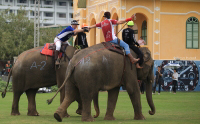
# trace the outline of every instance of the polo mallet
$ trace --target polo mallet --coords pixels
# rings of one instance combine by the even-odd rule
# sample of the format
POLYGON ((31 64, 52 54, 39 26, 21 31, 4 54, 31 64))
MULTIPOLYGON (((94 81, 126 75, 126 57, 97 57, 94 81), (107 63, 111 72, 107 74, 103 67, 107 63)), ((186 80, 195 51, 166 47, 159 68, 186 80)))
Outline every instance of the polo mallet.
MULTIPOLYGON (((116 35, 121 31, 128 22, 126 22, 122 28, 121 27, 120 31, 117 32, 116 35)), ((134 20, 136 20, 136 14, 134 14, 134 20)))
POLYGON ((121 27, 120 31, 117 32, 116 35, 121 31, 128 22, 126 22, 122 28, 121 27))

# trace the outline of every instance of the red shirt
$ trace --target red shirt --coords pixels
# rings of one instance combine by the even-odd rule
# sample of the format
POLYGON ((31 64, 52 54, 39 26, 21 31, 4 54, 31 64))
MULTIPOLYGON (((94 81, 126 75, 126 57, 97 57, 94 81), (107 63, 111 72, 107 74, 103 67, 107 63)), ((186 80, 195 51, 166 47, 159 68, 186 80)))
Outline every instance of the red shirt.
POLYGON ((115 35, 114 31, 114 27, 117 23, 117 20, 116 20, 107 19, 105 20, 100 23, 96 24, 96 27, 101 27, 102 29, 102 33, 103 31, 104 37, 106 42, 111 41, 117 38, 115 35))

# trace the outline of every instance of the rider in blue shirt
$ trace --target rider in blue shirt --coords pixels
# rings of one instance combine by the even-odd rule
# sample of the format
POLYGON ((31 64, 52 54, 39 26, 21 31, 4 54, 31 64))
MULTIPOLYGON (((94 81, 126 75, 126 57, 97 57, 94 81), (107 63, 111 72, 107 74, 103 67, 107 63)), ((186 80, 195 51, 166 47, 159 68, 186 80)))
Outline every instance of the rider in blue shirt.
POLYGON ((71 26, 69 26, 63 30, 55 37, 54 42, 56 46, 55 55, 55 61, 56 59, 55 64, 58 65, 60 64, 58 57, 58 54, 61 48, 62 43, 63 44, 67 44, 69 45, 68 41, 70 37, 74 36, 75 35, 80 32, 87 32, 90 30, 88 29, 76 29, 79 24, 78 23, 76 20, 74 20, 71 22, 71 26))

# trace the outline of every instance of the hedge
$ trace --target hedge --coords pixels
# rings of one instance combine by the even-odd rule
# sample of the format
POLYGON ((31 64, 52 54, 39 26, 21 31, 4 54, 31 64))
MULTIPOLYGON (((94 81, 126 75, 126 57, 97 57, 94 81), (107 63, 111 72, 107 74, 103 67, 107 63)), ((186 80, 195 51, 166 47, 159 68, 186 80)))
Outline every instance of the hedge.
MULTIPOLYGON (((4 81, 0 78, 0 90, 1 92, 5 90, 7 83, 8 82, 4 81)), ((8 92, 12 92, 12 82, 10 82, 7 89, 8 92)))
MULTIPOLYGON (((5 89, 7 82, 2 80, 0 77, 0 92, 3 92, 5 89)), ((9 82, 8 89, 7 87, 7 92, 12 92, 12 82, 9 82)), ((52 92, 56 92, 58 89, 57 85, 55 85, 51 87, 52 92)))

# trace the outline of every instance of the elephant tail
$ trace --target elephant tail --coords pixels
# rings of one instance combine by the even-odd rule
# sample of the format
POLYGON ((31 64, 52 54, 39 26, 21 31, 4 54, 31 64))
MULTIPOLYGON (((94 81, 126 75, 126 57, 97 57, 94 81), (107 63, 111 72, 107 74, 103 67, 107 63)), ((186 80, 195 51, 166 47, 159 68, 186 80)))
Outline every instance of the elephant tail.
POLYGON ((95 111, 96 111, 96 115, 94 115, 94 118, 97 118, 99 116, 100 112, 98 101, 98 98, 99 92, 97 92, 94 97, 93 99, 95 111))
POLYGON ((9 84, 10 78, 12 74, 12 71, 14 66, 13 66, 10 71, 8 77, 8 79, 7 84, 5 89, 2 93, 2 95, 1 93, 2 97, 3 99, 6 95, 7 88, 9 84))
POLYGON ((74 66, 71 64, 69 64, 67 70, 66 74, 67 72, 66 77, 63 83, 60 88, 59 88, 55 94, 52 98, 47 100, 47 103, 50 104, 51 104, 53 100, 56 96, 58 93, 59 91, 60 93, 60 91, 65 85, 67 81, 70 77, 74 70, 74 66))

